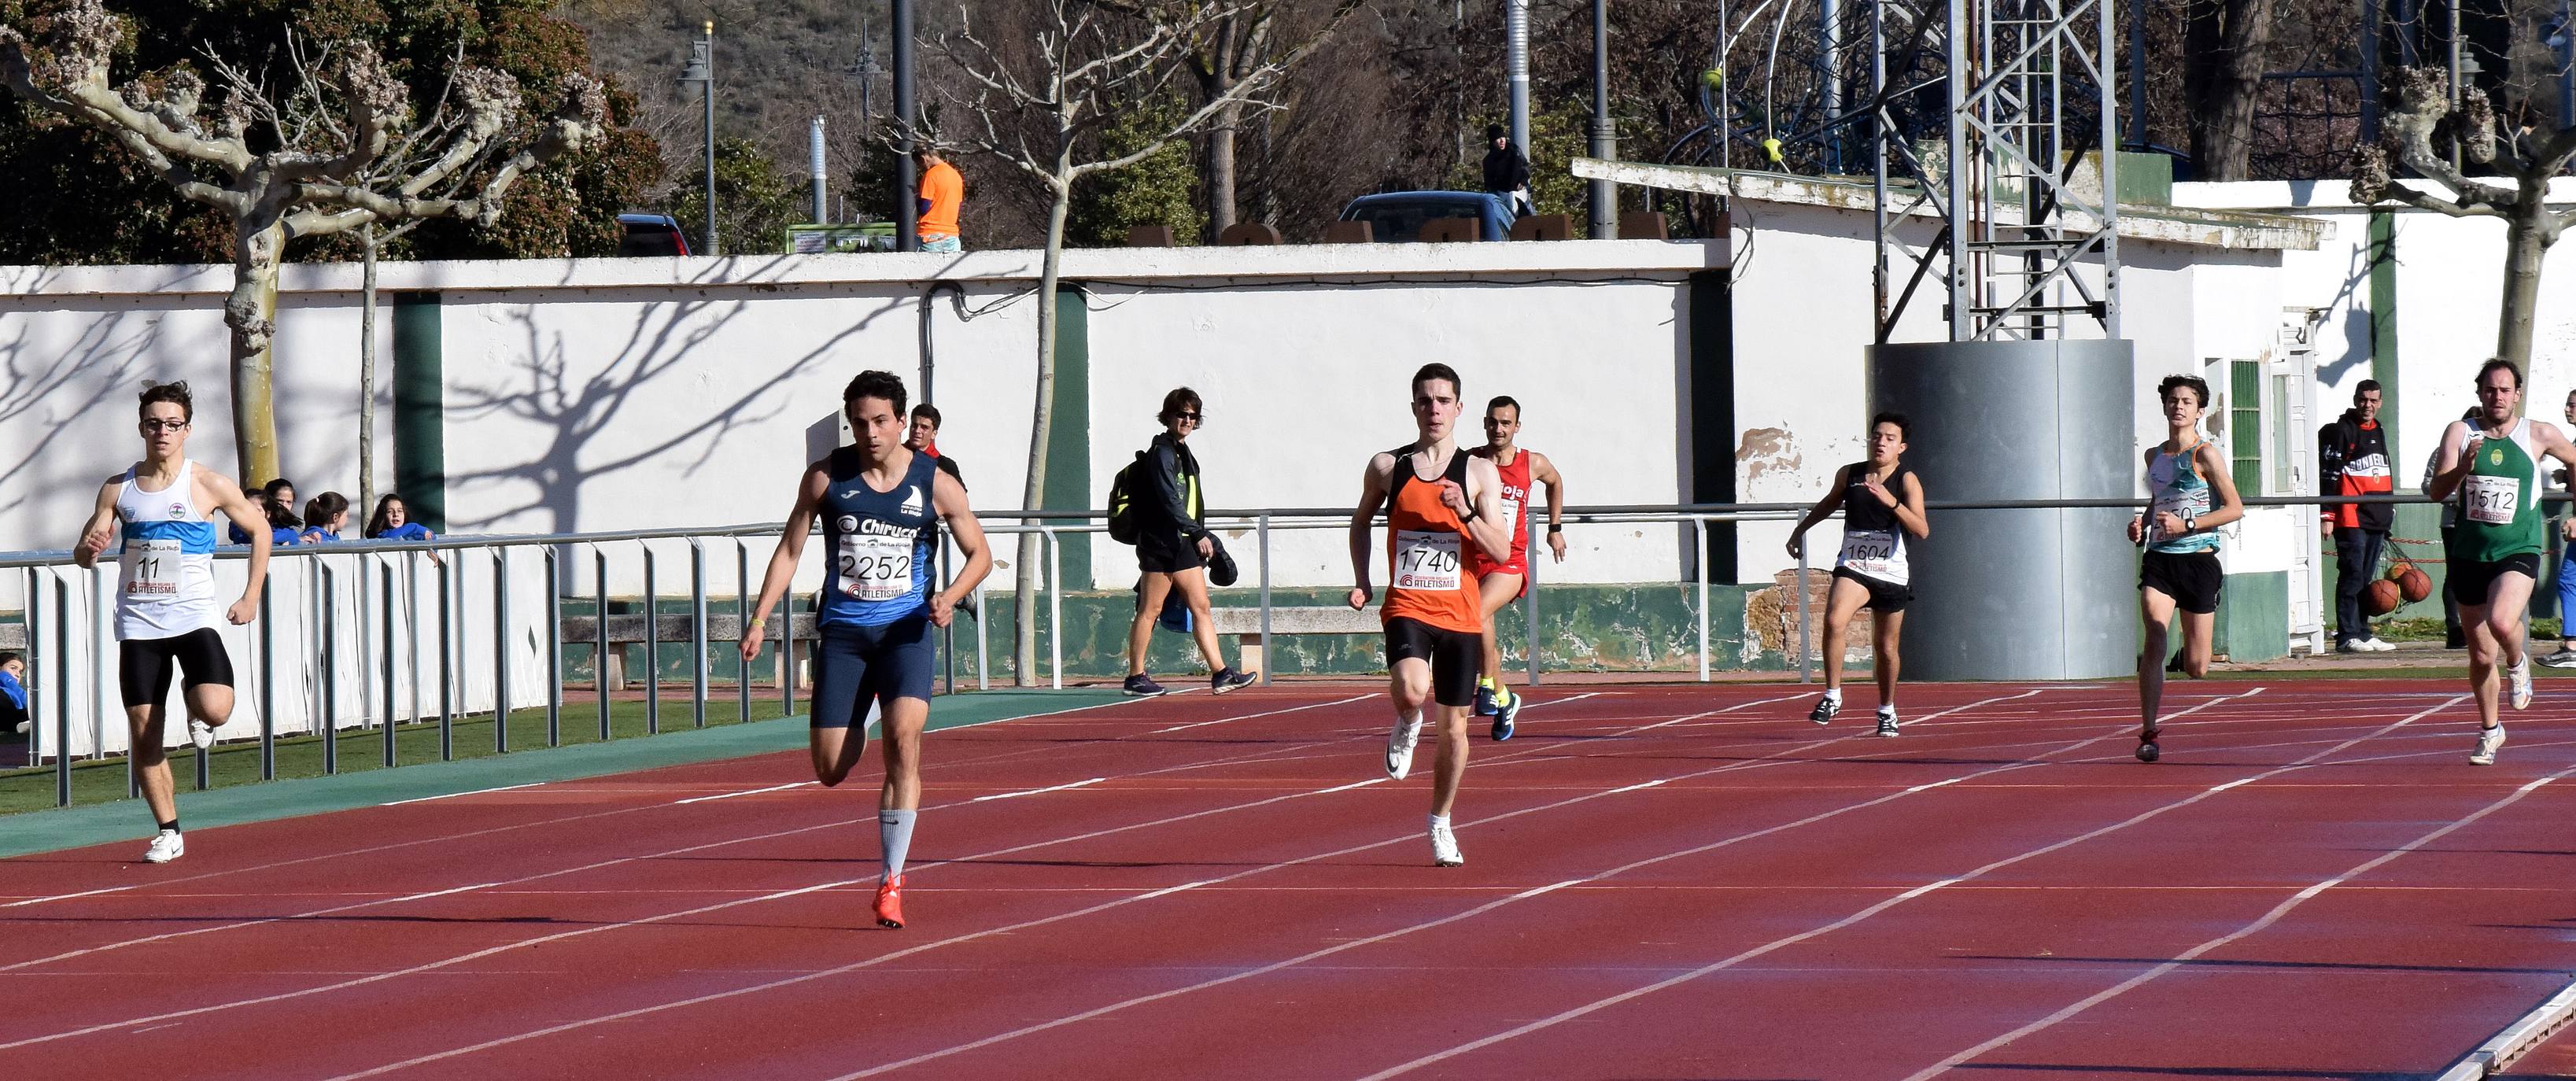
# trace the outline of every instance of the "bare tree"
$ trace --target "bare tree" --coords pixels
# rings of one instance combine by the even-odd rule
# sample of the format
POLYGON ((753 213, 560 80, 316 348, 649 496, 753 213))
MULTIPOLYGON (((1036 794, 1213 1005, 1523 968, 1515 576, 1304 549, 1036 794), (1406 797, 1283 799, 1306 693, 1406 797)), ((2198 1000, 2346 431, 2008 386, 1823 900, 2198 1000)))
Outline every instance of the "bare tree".
POLYGON ((2528 368, 2544 253, 2576 219, 2576 212, 2553 214, 2546 206, 2547 185, 2576 157, 2576 128, 2544 135, 2537 131, 2501 132, 2487 94, 2472 89, 2455 109, 2449 99, 2446 71, 2438 68, 2405 69, 2398 80, 2396 105, 2383 118, 2383 145, 2356 148, 2349 197, 2361 205, 2395 202, 2456 218, 2487 217, 2502 219, 2508 235, 2496 355, 2528 368), (2471 178, 2452 164, 2449 151, 2456 147, 2465 163, 2484 169, 2491 166, 2514 186, 2509 189, 2471 178), (2392 161, 2449 191, 2446 197, 2392 180, 2392 161))
MULTIPOLYGON (((1037 380, 1024 510, 1043 507, 1056 361, 1057 293, 1066 222, 1076 183, 1087 176, 1128 167, 1151 156, 1172 141, 1206 129, 1228 113, 1271 109, 1268 93, 1279 76, 1323 38, 1275 53, 1127 154, 1085 159, 1091 135, 1127 103, 1153 99, 1187 70, 1193 44, 1228 20, 1246 17, 1261 6, 1258 0, 1235 0, 1110 11, 1087 0, 1036 0, 1034 40, 1000 48, 978 35, 968 12, 961 7, 958 30, 940 38, 940 46, 967 88, 951 106, 954 128, 945 139, 993 155, 1040 183, 1051 199, 1038 294, 1037 380)), ((1015 570, 1015 675, 1019 686, 1033 685, 1036 644, 1033 612, 1039 537, 1023 534, 1015 570)))
POLYGON ((2197 178, 2214 181, 2240 180, 2248 178, 2254 119, 2274 25, 2272 0, 2189 0, 2186 6, 2185 90, 2189 105, 2190 148, 2197 178))
POLYGON ((231 338, 233 409, 239 465, 245 481, 278 475, 271 373, 277 273, 286 245, 295 239, 341 233, 378 223, 445 217, 492 225, 502 212, 504 195, 522 174, 598 138, 606 104, 599 84, 579 72, 562 79, 563 101, 547 116, 526 116, 516 77, 496 69, 465 63, 461 47, 430 116, 415 117, 411 92, 365 41, 327 42, 316 48, 289 36, 286 72, 295 84, 272 92, 260 76, 216 55, 204 56, 216 85, 185 64, 110 86, 110 63, 126 43, 124 24, 97 0, 63 0, 15 25, 0 25, 0 80, 27 102, 107 135, 187 199, 217 207, 232 219, 236 284, 224 307, 231 338))

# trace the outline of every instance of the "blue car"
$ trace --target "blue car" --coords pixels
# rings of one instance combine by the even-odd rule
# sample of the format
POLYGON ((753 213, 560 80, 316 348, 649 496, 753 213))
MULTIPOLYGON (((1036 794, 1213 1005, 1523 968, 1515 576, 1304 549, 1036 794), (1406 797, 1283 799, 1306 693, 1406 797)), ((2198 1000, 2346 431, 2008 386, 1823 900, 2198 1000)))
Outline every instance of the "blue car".
POLYGON ((691 254, 687 239, 677 219, 669 215, 646 213, 622 213, 617 215, 623 231, 618 255, 627 257, 686 256, 691 254))
POLYGON ((1483 192, 1447 191, 1408 191, 1360 196, 1346 205, 1338 220, 1371 222, 1373 239, 1380 242, 1416 242, 1426 220, 1443 218, 1460 218, 1478 221, 1481 241, 1506 241, 1515 216, 1503 197, 1483 192))

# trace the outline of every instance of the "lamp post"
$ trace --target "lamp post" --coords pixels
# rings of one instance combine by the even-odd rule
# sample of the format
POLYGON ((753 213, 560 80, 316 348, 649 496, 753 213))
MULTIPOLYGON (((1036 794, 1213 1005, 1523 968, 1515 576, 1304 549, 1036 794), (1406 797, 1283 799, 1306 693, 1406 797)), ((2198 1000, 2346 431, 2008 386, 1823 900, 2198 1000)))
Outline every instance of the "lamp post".
POLYGON ((705 213, 704 254, 711 256, 719 254, 716 206, 714 79, 712 71, 713 23, 710 19, 704 23, 703 39, 691 43, 690 57, 677 81, 682 84, 703 83, 704 115, 705 213))
POLYGON ((900 140, 898 168, 897 243, 899 252, 919 251, 916 165, 912 156, 915 126, 919 119, 915 98, 914 20, 912 0, 891 0, 891 47, 894 72, 894 107, 900 140))

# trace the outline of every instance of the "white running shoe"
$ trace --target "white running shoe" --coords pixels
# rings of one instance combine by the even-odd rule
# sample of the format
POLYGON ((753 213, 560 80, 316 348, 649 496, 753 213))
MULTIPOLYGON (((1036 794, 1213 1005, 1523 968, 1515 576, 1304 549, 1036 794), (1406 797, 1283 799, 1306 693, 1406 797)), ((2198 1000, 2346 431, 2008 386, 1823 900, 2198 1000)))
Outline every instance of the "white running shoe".
POLYGON ((1429 836, 1436 865, 1446 867, 1463 866, 1464 860, 1451 828, 1444 825, 1435 825, 1429 828, 1429 836))
POLYGON ((2505 730, 2501 724, 2494 727, 2481 729, 2476 749, 2469 758, 2470 764, 2483 765, 2491 765, 2495 762, 2497 751, 2505 742, 2505 730))
POLYGON ((1399 717, 1389 733, 1384 764, 1385 770, 1390 779, 1401 780, 1407 776, 1415 748, 1424 722, 1419 715, 1409 722, 1399 717))
POLYGON ((2372 651, 2383 652, 2395 651, 2398 647, 2372 636, 2363 639, 2361 644, 2372 651))
POLYGON ((2527 709, 2535 696, 2530 669, 2530 659, 2527 654, 2522 662, 2507 668, 2510 691, 2510 705, 2517 710, 2527 709))
POLYGON ((191 718, 189 722, 190 741, 199 751, 210 749, 215 741, 215 728, 201 720, 191 718))
POLYGON ((143 858, 147 863, 162 864, 173 861, 184 855, 185 847, 182 835, 179 830, 162 830, 151 841, 143 858))

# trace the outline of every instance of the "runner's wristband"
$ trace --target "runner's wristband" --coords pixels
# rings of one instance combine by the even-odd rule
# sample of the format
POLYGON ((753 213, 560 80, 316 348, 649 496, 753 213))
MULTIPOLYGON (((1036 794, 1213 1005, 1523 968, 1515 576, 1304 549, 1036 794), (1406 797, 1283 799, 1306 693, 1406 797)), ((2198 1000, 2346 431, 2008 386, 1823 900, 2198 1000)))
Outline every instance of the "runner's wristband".
POLYGON ((1557 523, 1550 523, 1547 527, 1546 532, 1550 534, 1558 534, 1563 532, 1563 528, 1561 524, 1557 523))

